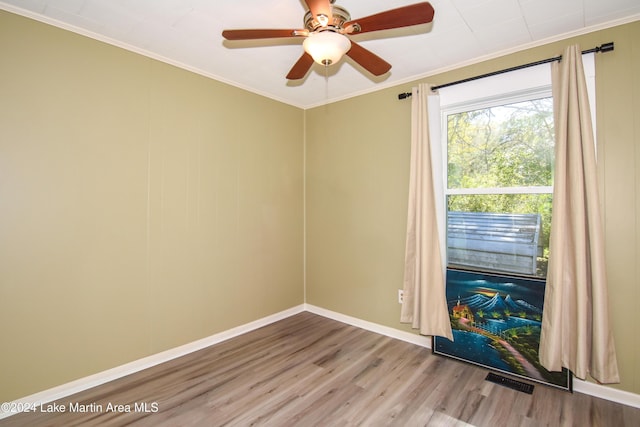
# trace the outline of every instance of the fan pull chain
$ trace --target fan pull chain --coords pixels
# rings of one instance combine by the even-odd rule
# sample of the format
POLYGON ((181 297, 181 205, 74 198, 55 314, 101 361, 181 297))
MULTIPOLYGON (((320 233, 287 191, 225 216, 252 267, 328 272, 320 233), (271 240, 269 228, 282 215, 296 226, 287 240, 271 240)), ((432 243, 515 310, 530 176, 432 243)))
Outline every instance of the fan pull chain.
POLYGON ((328 70, 329 72, 329 67, 327 64, 325 67, 325 100, 328 104, 329 96, 329 75, 328 70))

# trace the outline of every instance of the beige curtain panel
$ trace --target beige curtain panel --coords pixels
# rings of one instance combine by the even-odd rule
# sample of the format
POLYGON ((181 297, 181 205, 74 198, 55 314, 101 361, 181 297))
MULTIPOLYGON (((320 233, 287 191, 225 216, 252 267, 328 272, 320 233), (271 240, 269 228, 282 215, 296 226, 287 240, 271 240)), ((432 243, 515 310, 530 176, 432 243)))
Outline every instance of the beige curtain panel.
POLYGON ((412 90, 412 118, 410 180, 404 278, 404 299, 401 311, 401 322, 409 323, 423 335, 441 336, 453 340, 452 332, 446 303, 445 286, 446 271, 443 244, 444 189, 441 172, 440 141, 437 137, 432 139, 430 135, 435 129, 430 129, 429 116, 429 103, 435 103, 435 126, 439 127, 439 99, 425 83, 412 90))
POLYGON ((619 383, 619 377, 614 342, 609 322, 608 299, 604 251, 604 237, 601 219, 596 174, 595 146, 581 52, 578 46, 570 46, 564 52, 561 62, 552 64, 552 83, 553 89, 556 139, 554 188, 549 261, 539 353, 540 363, 550 371, 559 371, 563 367, 572 371, 576 377, 584 379, 589 375, 601 383, 619 383))

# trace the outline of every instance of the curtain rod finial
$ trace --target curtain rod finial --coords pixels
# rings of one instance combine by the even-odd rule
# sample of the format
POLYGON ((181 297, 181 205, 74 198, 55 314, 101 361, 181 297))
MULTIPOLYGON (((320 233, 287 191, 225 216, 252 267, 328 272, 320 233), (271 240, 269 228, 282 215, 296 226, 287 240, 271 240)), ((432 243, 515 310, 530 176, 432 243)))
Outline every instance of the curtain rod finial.
POLYGON ((599 52, 606 52, 613 51, 614 49, 614 42, 607 42, 609 43, 605 43, 598 47, 597 50, 599 52))
POLYGON ((401 100, 405 99, 412 96, 412 93, 410 92, 405 92, 407 93, 402 93, 398 95, 398 99, 401 100))

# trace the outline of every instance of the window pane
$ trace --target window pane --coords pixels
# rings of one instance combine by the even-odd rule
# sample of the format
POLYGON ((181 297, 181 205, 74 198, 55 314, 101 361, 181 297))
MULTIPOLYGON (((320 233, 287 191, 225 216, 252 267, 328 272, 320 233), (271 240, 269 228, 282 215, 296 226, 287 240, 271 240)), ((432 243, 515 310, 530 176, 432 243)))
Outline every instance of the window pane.
POLYGON ((551 216, 552 194, 492 194, 490 195, 448 195, 447 200, 448 209, 447 232, 447 253, 449 265, 485 270, 503 271, 527 275, 546 276, 551 216))
POLYGON ((448 188, 475 188, 537 186, 552 186, 553 149, 554 139, 552 98, 544 98, 447 115, 447 130, 448 134, 447 155, 448 171, 447 176, 448 188))

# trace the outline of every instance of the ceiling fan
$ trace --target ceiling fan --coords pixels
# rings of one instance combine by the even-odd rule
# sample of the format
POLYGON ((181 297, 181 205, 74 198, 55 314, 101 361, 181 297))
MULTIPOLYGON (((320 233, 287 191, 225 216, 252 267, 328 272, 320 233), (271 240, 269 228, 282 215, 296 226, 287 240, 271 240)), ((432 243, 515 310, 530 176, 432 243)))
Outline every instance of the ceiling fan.
POLYGON ((228 40, 249 40, 279 38, 304 38, 303 46, 305 51, 286 76, 290 80, 302 79, 306 76, 314 61, 325 66, 337 63, 345 54, 375 76, 383 75, 391 69, 391 64, 353 41, 347 36, 370 32, 419 25, 433 21, 434 10, 430 3, 423 2, 390 10, 359 19, 352 20, 348 11, 342 7, 334 5, 335 0, 305 0, 308 10, 304 17, 305 29, 244 29, 224 30, 221 35, 228 40))

